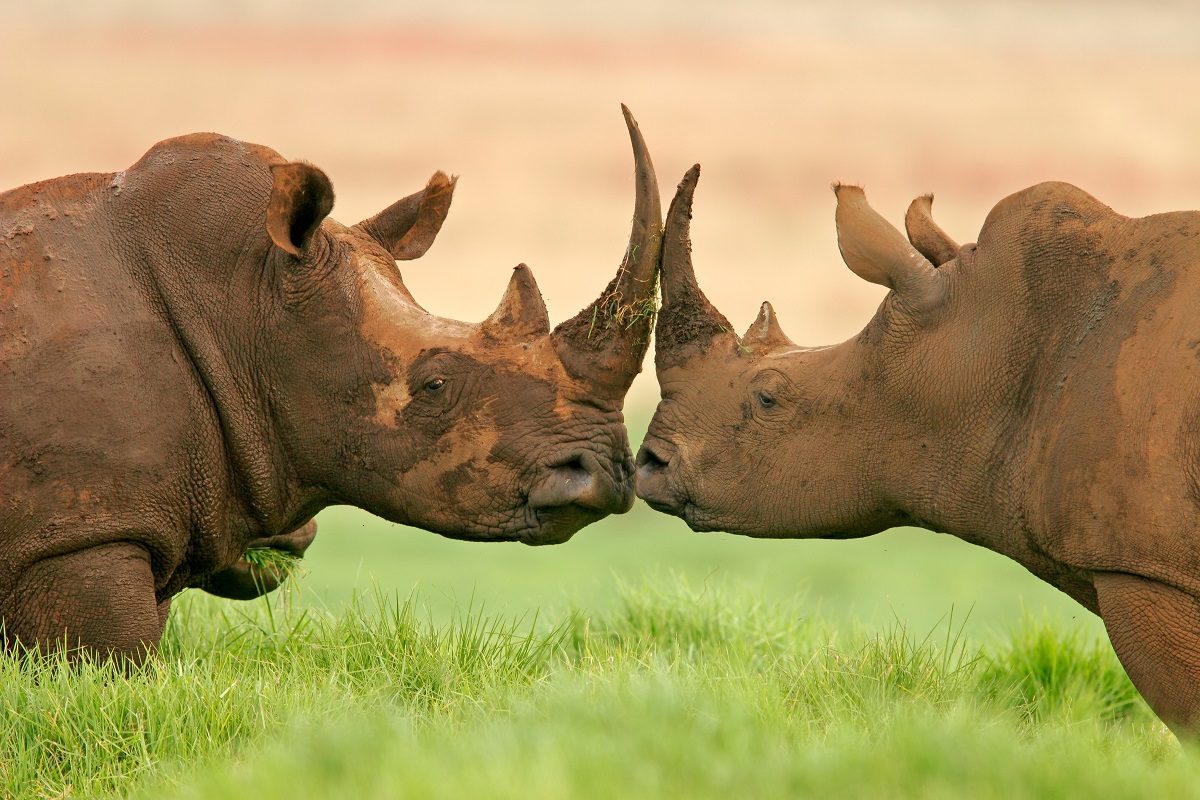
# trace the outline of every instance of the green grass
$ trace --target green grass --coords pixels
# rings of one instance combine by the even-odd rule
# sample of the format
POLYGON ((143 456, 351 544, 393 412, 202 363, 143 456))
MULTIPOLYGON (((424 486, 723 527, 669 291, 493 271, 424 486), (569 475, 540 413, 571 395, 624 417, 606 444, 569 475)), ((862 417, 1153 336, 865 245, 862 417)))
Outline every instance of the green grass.
POLYGON ((305 607, 286 597, 238 605, 187 592, 172 617, 161 656, 133 675, 102 668, 0 661, 0 797, 270 798, 377 797, 773 797, 1200 797, 1194 778, 1200 754, 1179 747, 1137 697, 1108 646, 1029 618, 1000 643, 978 646, 953 619, 926 630, 849 628, 808 613, 806 607, 676 578, 620 590, 604 612, 515 620, 470 610, 443 624, 424 619, 420 603, 358 597, 334 614, 305 607))
POLYGON ((302 558, 291 553, 274 548, 253 547, 246 549, 242 556, 244 560, 258 570, 266 572, 275 578, 282 579, 301 569, 303 562, 302 558))
POLYGON ((1102 623, 1056 589, 1038 580, 1013 561, 951 537, 914 529, 899 529, 867 539, 848 541, 761 540, 713 533, 692 534, 680 520, 656 513, 639 503, 630 514, 607 518, 583 530, 564 546, 533 548, 518 543, 462 543, 383 521, 352 508, 333 508, 318 516, 319 532, 303 562, 308 572, 302 584, 301 603, 337 611, 356 590, 375 585, 387 593, 407 594, 417 589, 436 620, 446 620, 474 599, 493 612, 511 615, 562 613, 575 605, 593 613, 610 609, 619 595, 618 586, 678 573, 694 585, 716 583, 772 601, 803 597, 809 613, 816 612, 833 622, 883 629, 900 619, 914 629, 930 629, 952 609, 968 618, 967 629, 974 637, 1007 636, 1011 625, 1031 613, 1089 638, 1104 639, 1102 623))

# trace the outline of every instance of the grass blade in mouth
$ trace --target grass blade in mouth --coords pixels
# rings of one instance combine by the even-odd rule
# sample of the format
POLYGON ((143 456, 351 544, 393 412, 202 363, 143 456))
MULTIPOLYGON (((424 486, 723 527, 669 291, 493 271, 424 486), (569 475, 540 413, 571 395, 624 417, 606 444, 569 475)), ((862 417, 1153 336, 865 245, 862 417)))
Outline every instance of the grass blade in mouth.
POLYGON ((269 570, 281 579, 301 570, 302 557, 280 549, 268 547, 252 547, 245 550, 242 557, 245 561, 258 570, 269 570))

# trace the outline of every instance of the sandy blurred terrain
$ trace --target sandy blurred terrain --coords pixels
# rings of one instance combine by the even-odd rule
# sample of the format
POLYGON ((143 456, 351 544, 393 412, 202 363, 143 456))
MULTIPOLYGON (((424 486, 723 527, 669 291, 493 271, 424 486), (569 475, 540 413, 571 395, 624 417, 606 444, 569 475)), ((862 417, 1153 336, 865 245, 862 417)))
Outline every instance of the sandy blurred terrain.
MULTIPOLYGON (((198 130, 217 130, 314 162, 329 172, 339 196, 334 216, 350 224, 417 188, 438 167, 462 175, 453 210, 434 250, 404 270, 413 293, 433 312, 468 320, 484 317, 498 299, 512 265, 525 261, 534 269, 555 322, 573 314, 604 286, 622 254, 632 202, 631 160, 617 104, 630 104, 652 149, 667 202, 683 170, 698 160, 705 167, 696 205, 695 260, 704 288, 737 327, 748 324, 762 298, 771 298, 792 338, 811 344, 840 340, 859 330, 883 293, 842 268, 833 236, 831 180, 863 182, 877 208, 897 224, 913 195, 934 190, 937 219, 961 241, 971 241, 990 206, 1012 191, 1048 178, 1072 181, 1128 215, 1200 207, 1200 45, 1194 44, 1200 13, 1185 4, 1026 3, 963 9, 950 3, 820 5, 763 0, 746 3, 597 4, 580 17, 569 4, 446 2, 434 8, 352 1, 330 5, 142 3, 130 0, 79 16, 70 3, 0 6, 0 188, 71 172, 123 169, 160 138, 198 130)), ((653 380, 641 378, 632 402, 643 407, 657 395, 653 380)))

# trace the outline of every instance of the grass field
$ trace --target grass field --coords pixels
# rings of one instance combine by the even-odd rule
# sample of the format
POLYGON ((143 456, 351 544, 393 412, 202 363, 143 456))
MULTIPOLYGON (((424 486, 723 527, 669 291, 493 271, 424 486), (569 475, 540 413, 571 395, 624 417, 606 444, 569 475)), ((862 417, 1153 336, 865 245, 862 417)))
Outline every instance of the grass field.
POLYGON ((877 631, 830 622, 793 603, 763 601, 750 592, 674 580, 666 584, 626 587, 598 614, 578 610, 517 621, 466 610, 446 623, 430 624, 420 606, 380 595, 355 600, 334 615, 281 599, 238 606, 197 594, 185 595, 173 614, 161 656, 135 675, 0 663, 0 794, 7 797, 271 798, 378 797, 947 797, 1182 797, 1199 795, 1194 779, 1200 755, 1177 745, 1138 699, 1108 647, 1052 624, 1029 621, 981 649, 950 619, 925 632, 896 624, 877 631))

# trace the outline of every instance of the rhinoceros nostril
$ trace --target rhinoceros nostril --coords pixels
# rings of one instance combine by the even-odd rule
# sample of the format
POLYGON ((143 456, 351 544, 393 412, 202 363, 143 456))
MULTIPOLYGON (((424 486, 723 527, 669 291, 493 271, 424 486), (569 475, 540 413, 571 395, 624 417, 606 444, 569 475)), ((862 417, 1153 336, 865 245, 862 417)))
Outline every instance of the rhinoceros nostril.
POLYGON ((529 505, 537 510, 571 505, 604 513, 620 513, 627 510, 632 503, 631 488, 606 473, 599 460, 591 453, 583 451, 563 455, 550 461, 528 498, 529 505))
POLYGON ((569 454, 556 459, 548 464, 551 470, 557 471, 567 475, 574 473, 585 476, 591 471, 586 466, 582 454, 569 454))
POLYGON ((674 453, 674 447, 660 443, 644 442, 637 456, 636 494, 644 500, 654 509, 665 513, 679 515, 683 507, 683 499, 676 488, 669 466, 674 453))
POLYGON ((669 465, 669 458, 665 458, 650 445, 644 443, 637 454, 636 465, 639 472, 644 471, 652 472, 664 469, 669 465))

